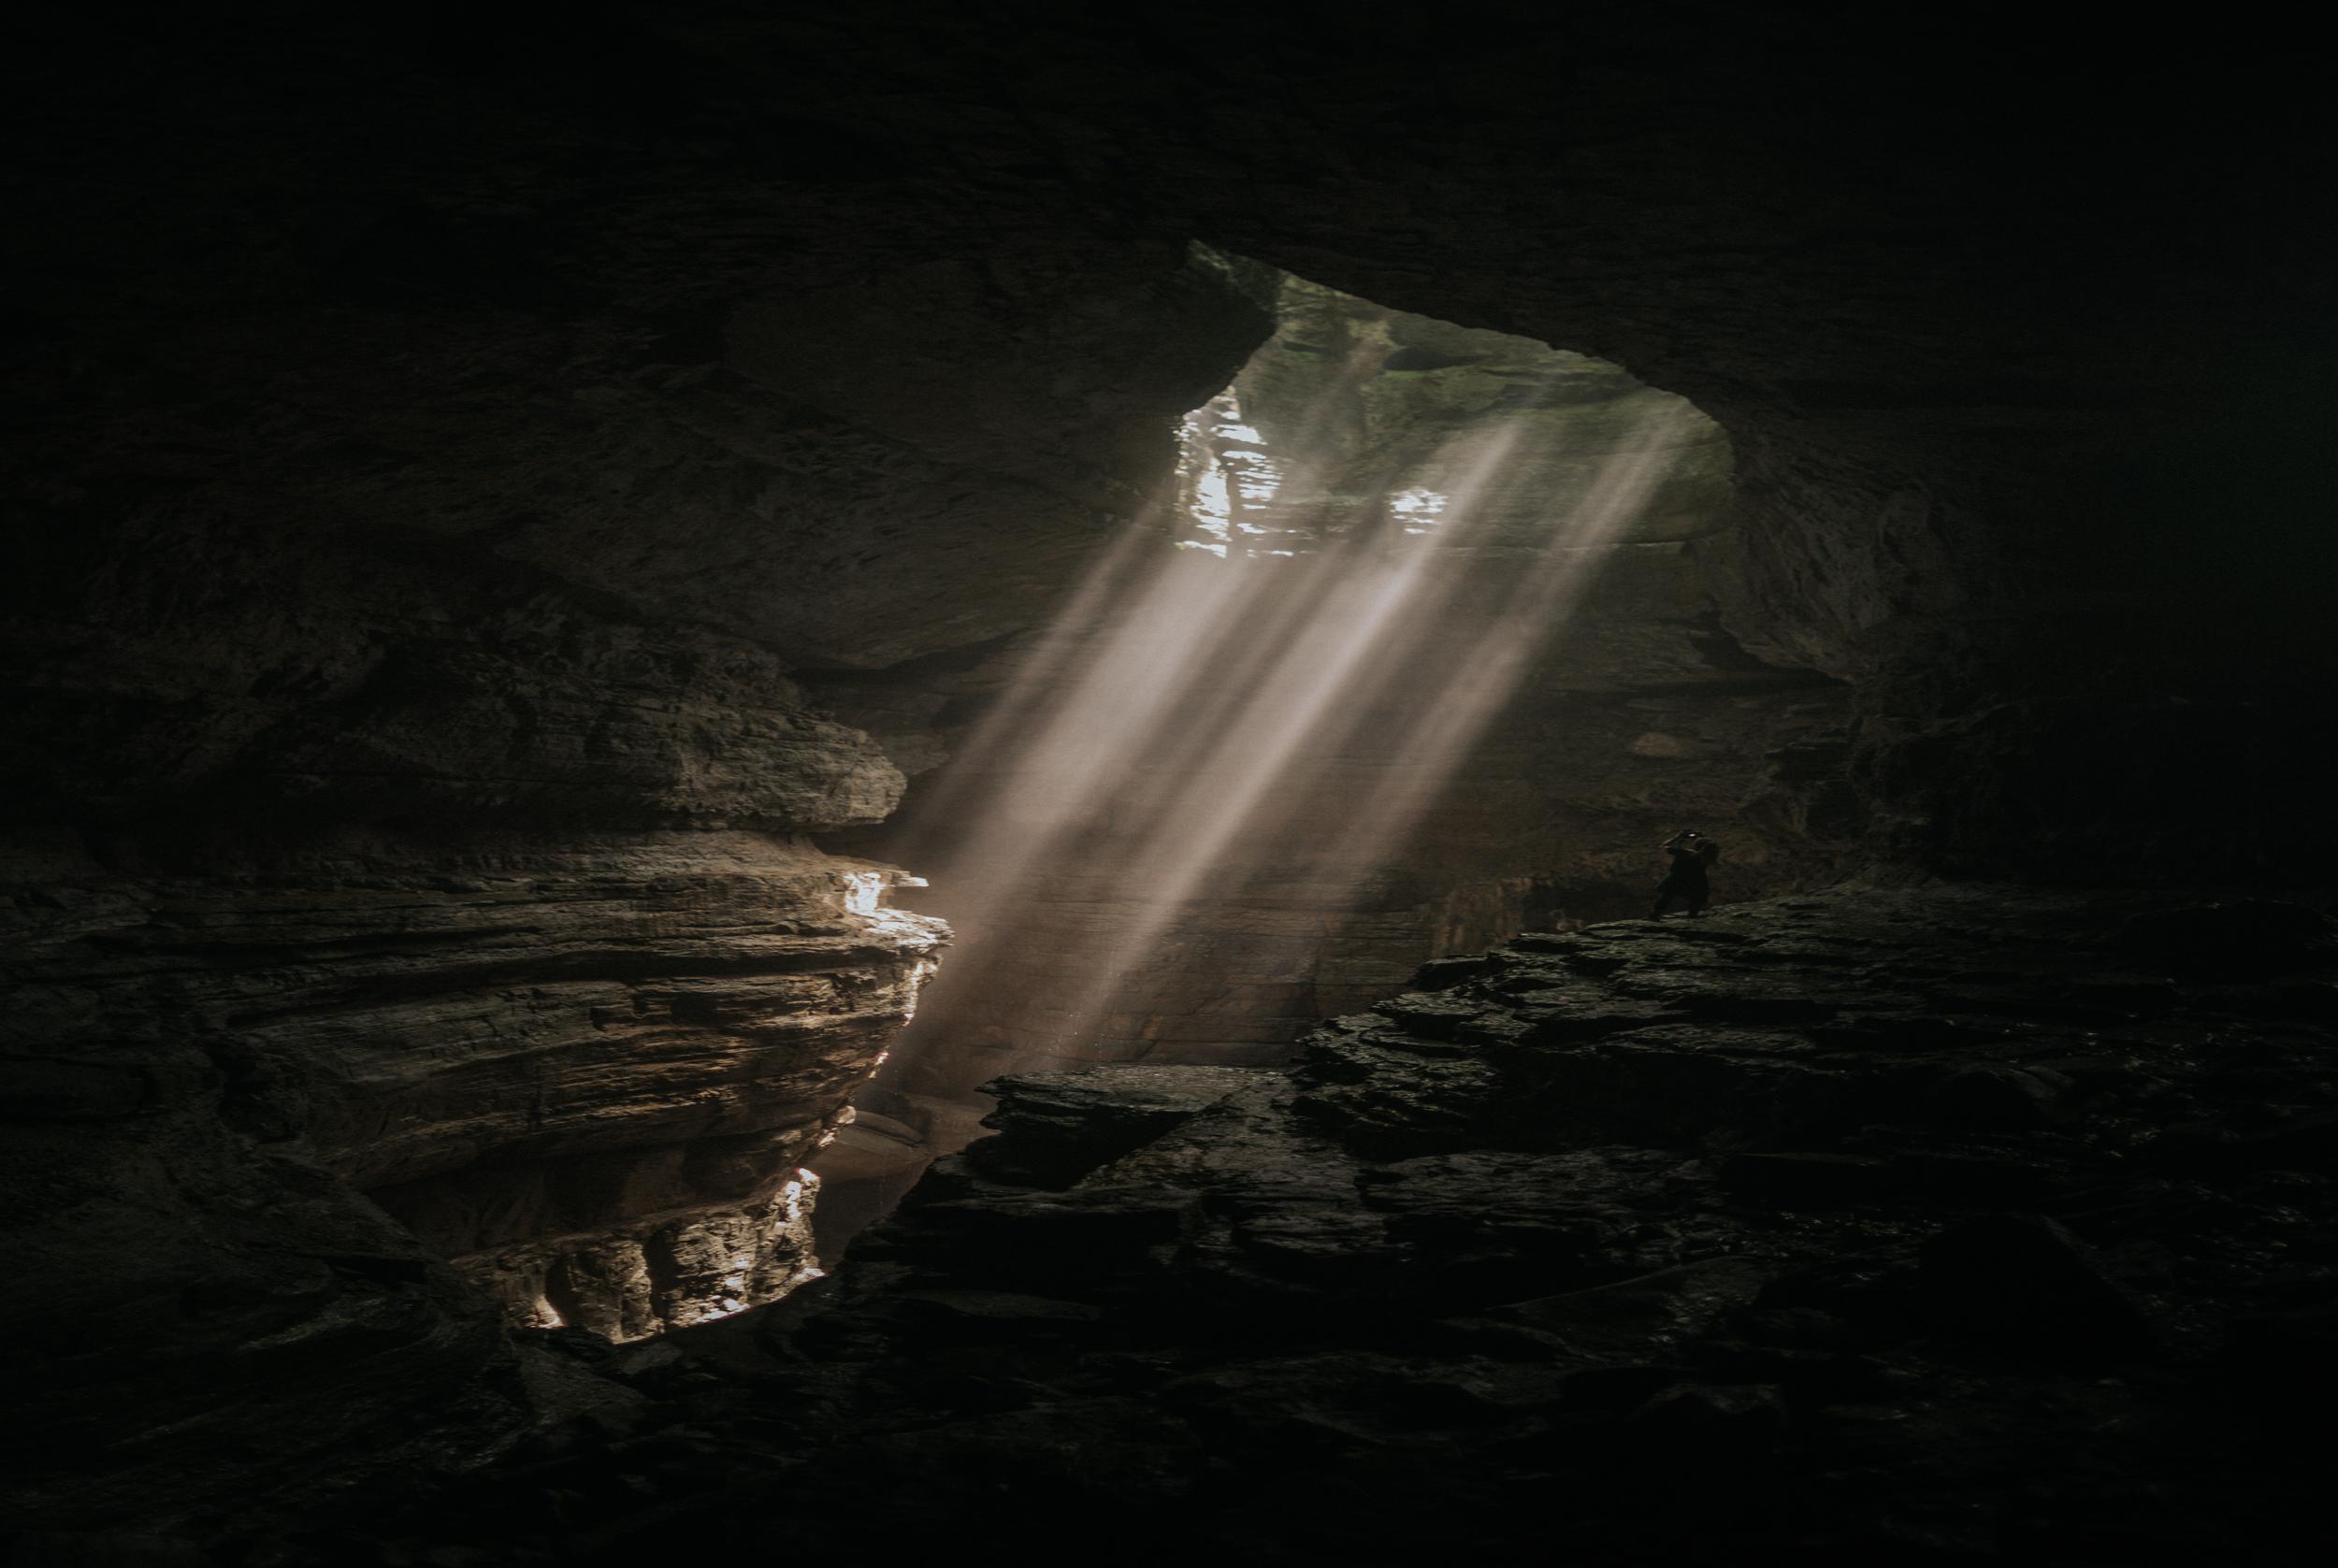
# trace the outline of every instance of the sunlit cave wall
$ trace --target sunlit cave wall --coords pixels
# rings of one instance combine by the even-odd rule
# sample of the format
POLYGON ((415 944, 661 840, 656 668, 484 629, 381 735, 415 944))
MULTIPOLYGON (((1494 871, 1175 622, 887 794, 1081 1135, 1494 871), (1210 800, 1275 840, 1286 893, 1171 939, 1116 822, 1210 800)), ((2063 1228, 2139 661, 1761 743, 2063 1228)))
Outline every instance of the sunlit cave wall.
POLYGON ((1006 1069, 1099 1060, 1270 1062, 1311 1024, 1399 990, 1422 962, 1538 927, 1642 913, 1669 832, 1691 826, 1724 842, 1724 897, 1766 897, 1837 874, 1862 824, 1843 770, 1846 691, 1838 680, 1748 652, 1719 622, 1710 562, 1736 558, 1730 442, 1695 409, 1611 365, 1519 338, 1395 311, 1254 263, 1202 252, 1201 260, 1274 311, 1275 330, 1224 390, 1184 420, 1175 494, 1115 539, 1055 623, 975 663, 822 682, 838 713, 878 733, 914 778, 902 811, 844 842, 913 868, 933 885, 904 900, 952 921, 959 940, 885 1081, 820 1163, 838 1216, 844 1182, 869 1180, 963 1132, 962 1092, 1006 1069))

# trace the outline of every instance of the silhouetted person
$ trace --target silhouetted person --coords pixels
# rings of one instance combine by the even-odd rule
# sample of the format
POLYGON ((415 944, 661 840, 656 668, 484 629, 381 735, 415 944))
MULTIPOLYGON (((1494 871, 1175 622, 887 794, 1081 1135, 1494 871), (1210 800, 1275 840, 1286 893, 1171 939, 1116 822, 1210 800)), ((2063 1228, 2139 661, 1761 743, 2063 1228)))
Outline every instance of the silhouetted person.
POLYGON ((1674 901, 1684 902, 1691 918, 1701 916, 1710 899, 1709 870, 1719 853, 1718 844, 1693 830, 1683 830, 1666 842, 1663 847, 1670 858, 1670 867, 1657 887, 1650 918, 1660 918, 1674 901))

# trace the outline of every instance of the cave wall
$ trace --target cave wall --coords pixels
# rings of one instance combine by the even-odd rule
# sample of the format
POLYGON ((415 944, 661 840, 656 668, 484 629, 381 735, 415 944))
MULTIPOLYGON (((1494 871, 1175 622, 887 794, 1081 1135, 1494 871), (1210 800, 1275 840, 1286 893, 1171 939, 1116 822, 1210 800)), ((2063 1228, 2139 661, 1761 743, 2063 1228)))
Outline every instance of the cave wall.
POLYGON ((1736 453, 1737 525, 1697 565, 1725 631, 1751 658, 1853 683, 1852 771, 1877 853, 1939 866, 2099 875, 2275 875, 2313 856, 2309 712, 2328 688, 2326 466, 2308 458, 2329 387, 2311 94, 2218 35, 2175 54, 2139 34, 2087 36, 1742 7, 1583 7, 1537 20, 1465 7, 1374 19, 1302 7, 1229 40, 1184 17, 1121 16, 1109 30, 1017 5, 941 18, 601 5, 553 31, 451 8, 227 19, 44 14, 11 50, 27 158, 10 199, 7 637, 10 1338, 42 1354, 11 1391, 52 1451, 18 1481, 30 1519, 198 1516, 254 1484, 281 1495, 499 1444, 556 1399, 418 1230, 533 1302, 539 1275, 619 1329, 691 1268, 720 1296, 743 1229, 782 1260, 790 1175, 904 1014, 935 931, 856 908, 869 869, 801 840, 882 816, 945 739, 910 710, 843 724, 802 693, 842 671, 975 663, 1039 622, 1092 546, 1167 468, 1174 419, 1222 385, 1268 325, 1255 305, 1188 262, 1193 237, 1393 307, 1602 355, 1717 419, 1736 453), (700 1259, 670 1228, 694 1212, 721 1232, 700 1259))

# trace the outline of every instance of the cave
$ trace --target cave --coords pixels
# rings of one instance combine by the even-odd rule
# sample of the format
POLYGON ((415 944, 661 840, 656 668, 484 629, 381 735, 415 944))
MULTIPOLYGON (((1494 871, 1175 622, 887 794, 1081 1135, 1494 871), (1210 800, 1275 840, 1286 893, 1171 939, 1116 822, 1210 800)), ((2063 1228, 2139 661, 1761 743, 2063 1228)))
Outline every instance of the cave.
POLYGON ((1722 625, 1710 578, 1736 547, 1728 438, 1687 403, 1587 355, 1387 309, 1262 264, 1197 248, 1191 265, 1257 306, 1274 324, 1226 386, 1178 421, 1176 460, 1147 503, 1102 540, 1058 611, 1030 636, 967 656, 823 677, 830 711, 876 734, 909 776, 902 805, 849 840, 859 854, 912 869, 930 889, 907 899, 947 921, 953 945, 879 1078, 855 1095, 855 1117, 814 1163, 827 1251, 900 1197, 934 1157, 957 1152, 991 1107, 979 1086, 1002 1074, 1113 1061, 1234 1066, 1278 1065, 1315 1025, 1402 992, 1423 965, 1518 935, 1644 911, 1647 851, 1685 813, 1730 841, 1732 885, 1757 898, 1827 884, 1854 853, 1856 806, 1841 766, 1850 705, 1843 681, 1754 656, 1722 625))
POLYGON ((2338 945, 2319 755, 2333 679, 2327 108, 2306 65, 2257 36, 1745 6, 1257 9, 1237 20, 1003 4, 937 12, 610 3, 552 29, 455 7, 27 22, 12 97, 29 138, 10 226, 5 1128, 10 1465, 0 1541, 22 1563, 573 1563, 691 1553, 1209 1556, 1246 1563, 1580 1550, 1624 1561, 2308 1563, 2331 1551, 2319 1427, 2338 1382, 2338 945), (1682 828, 1718 843, 1710 911, 1649 912, 1682 828))

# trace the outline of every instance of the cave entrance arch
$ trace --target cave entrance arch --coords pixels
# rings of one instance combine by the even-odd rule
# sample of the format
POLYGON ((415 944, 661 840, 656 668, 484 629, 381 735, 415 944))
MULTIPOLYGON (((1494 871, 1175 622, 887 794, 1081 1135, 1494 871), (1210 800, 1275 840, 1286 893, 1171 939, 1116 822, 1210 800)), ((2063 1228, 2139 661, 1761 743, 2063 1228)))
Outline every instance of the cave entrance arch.
POLYGON ((1732 456, 1725 433, 1691 405, 1605 362, 1523 338, 1394 310, 1250 260, 1200 253, 1273 314, 1274 330, 1228 385, 1185 416, 1162 502, 1124 530, 1051 625, 966 683, 948 759, 915 779, 905 808, 872 849, 931 880, 916 907, 949 918, 960 937, 885 1075, 859 1097, 859 1119, 821 1157, 823 1235, 830 1246, 896 1200, 931 1157, 978 1135, 979 1085, 1003 1072, 1131 1061, 1264 1065, 1283 1060, 1306 1029, 1402 990, 1423 963, 1542 927, 1638 913, 1652 874, 1653 844, 1686 820, 1735 840, 1729 872, 1750 895, 1833 869, 1762 759, 1841 718, 1835 695, 1749 658, 1721 628, 1710 578, 1732 531, 1732 456))

